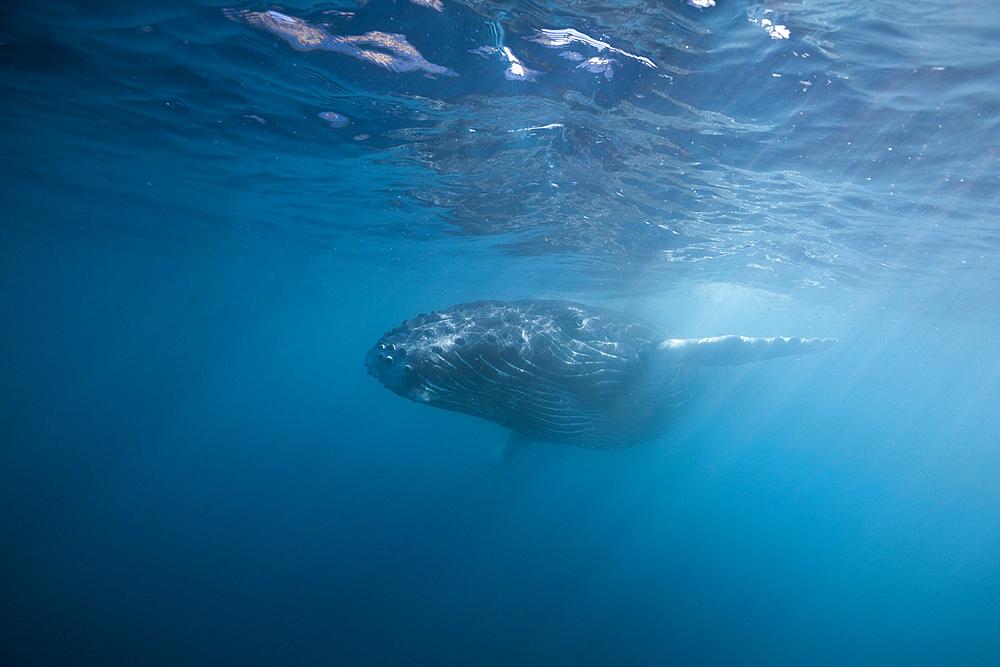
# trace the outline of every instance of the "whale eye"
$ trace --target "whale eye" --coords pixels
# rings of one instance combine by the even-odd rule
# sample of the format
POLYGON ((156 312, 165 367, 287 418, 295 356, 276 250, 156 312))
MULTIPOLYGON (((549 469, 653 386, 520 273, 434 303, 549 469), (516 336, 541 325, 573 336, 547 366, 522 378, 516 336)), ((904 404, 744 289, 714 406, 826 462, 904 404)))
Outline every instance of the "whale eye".
POLYGON ((578 331, 584 328, 586 320, 583 314, 578 312, 570 311, 559 314, 553 318, 567 331, 578 331))

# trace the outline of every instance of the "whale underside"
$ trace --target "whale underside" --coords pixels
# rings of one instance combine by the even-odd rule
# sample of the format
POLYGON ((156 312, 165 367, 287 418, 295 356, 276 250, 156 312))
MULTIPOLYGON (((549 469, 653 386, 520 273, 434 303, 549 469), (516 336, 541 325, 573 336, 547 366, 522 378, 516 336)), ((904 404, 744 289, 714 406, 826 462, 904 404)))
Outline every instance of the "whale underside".
POLYGON ((565 301, 527 300, 510 302, 480 301, 421 315, 386 333, 364 360, 369 373, 395 393, 416 402, 480 417, 510 429, 520 438, 598 449, 620 449, 651 440, 665 434, 684 412, 692 398, 698 366, 730 365, 827 349, 834 339, 717 337, 701 339, 669 339, 656 325, 609 310, 565 301))

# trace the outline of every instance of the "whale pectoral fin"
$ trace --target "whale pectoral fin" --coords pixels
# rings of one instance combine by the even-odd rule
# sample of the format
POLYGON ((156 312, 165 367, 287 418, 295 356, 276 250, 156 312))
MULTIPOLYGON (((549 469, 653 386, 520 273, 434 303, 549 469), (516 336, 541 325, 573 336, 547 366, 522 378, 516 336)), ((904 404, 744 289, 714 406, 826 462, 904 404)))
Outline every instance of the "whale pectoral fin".
POLYGON ((522 451, 528 447, 533 442, 528 436, 513 430, 508 441, 499 452, 499 458, 501 465, 507 465, 522 451))
POLYGON ((668 339, 659 344, 653 353, 660 363, 673 364, 688 364, 718 366, 728 366, 745 364, 757 361, 801 354, 816 353, 827 349, 838 341, 834 338, 812 338, 790 337, 754 338, 735 335, 708 338, 694 339, 668 339))

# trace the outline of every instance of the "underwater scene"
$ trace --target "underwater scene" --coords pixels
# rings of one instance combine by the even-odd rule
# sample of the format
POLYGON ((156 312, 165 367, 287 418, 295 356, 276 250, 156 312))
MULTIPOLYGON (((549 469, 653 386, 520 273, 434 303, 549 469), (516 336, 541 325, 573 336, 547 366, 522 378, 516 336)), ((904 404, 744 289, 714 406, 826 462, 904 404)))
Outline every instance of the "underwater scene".
POLYGON ((276 4, 230 0, 9 0, 0 7, 0 664, 13 666, 358 665, 995 666, 1000 657, 1000 12, 987 0, 329 0, 276 4))

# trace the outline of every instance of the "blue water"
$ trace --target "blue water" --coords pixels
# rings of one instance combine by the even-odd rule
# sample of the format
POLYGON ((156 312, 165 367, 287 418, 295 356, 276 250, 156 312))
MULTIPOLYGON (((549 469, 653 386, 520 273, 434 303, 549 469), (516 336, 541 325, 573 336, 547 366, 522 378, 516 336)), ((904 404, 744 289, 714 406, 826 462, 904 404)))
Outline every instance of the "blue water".
POLYGON ((988 0, 750 2, 723 0, 702 9, 679 0, 586 2, 391 1, 229 5, 215 2, 51 2, 4 2, 0 15, 0 656, 3 665, 626 665, 996 665, 1000 659, 1000 72, 1000 15, 988 0), (679 338, 721 334, 835 336, 841 341, 827 353, 716 371, 679 427, 656 442, 612 453, 537 442, 505 464, 498 455, 509 434, 489 422, 406 402, 365 375, 364 354, 385 331, 419 313, 481 298, 564 298, 646 317, 679 338))

